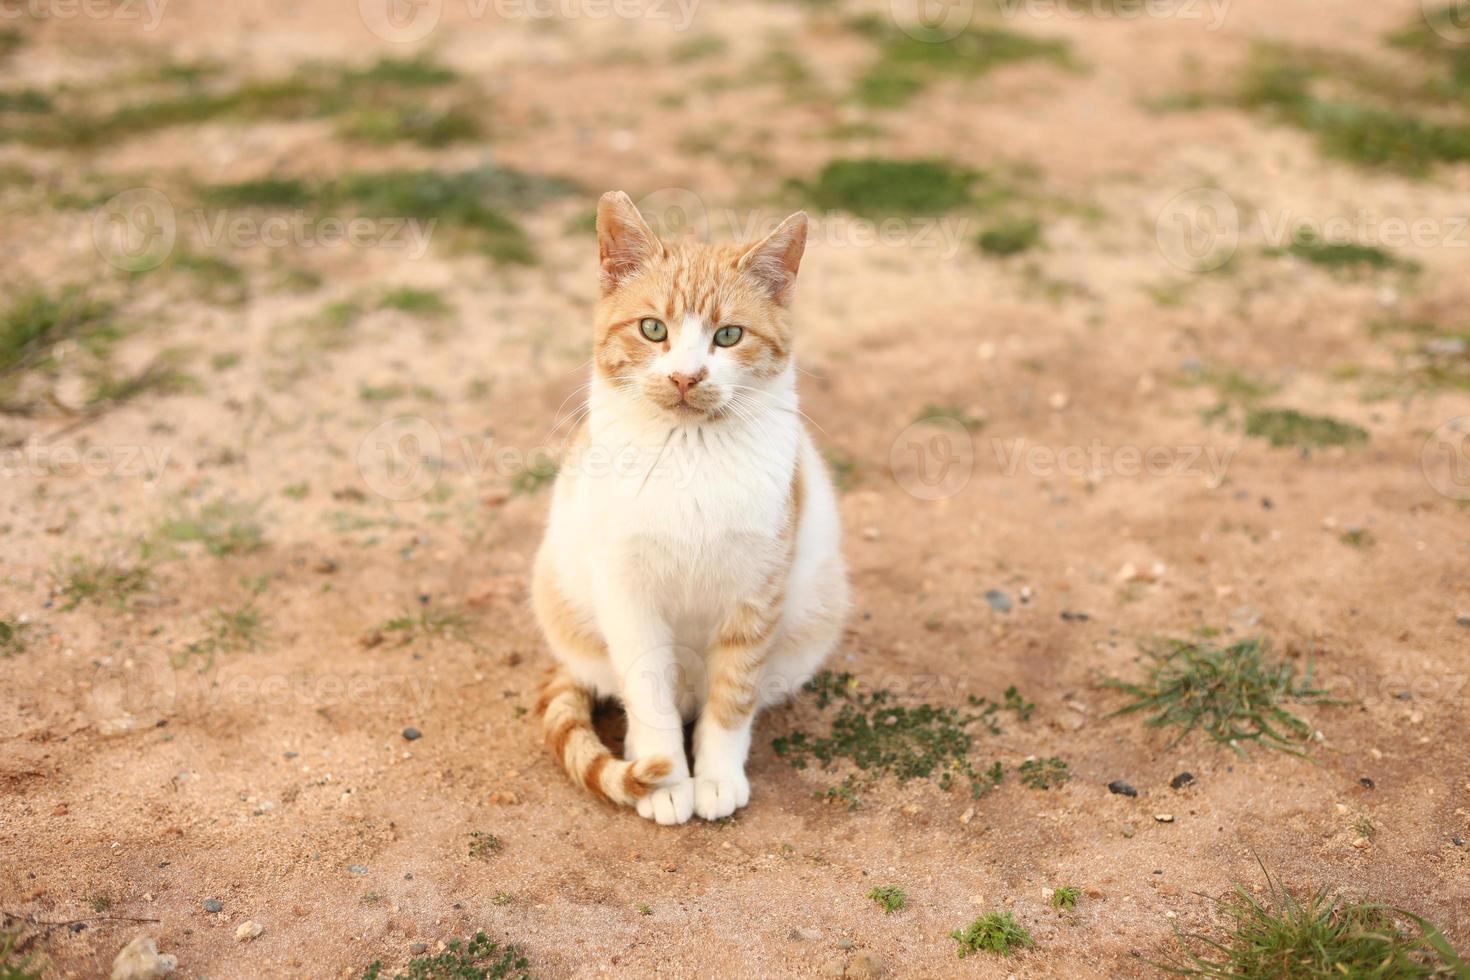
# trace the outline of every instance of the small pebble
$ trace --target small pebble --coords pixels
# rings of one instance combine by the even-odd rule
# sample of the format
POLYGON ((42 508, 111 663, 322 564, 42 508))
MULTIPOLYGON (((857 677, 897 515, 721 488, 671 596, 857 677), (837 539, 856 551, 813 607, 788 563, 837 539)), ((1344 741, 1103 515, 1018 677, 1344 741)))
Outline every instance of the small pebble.
POLYGON ((406 741, 414 741, 422 737, 421 731, 415 727, 410 726, 403 729, 402 736, 406 741))
POLYGON ((256 938, 262 934, 264 926, 252 920, 248 920, 239 925, 235 931, 234 935, 237 942, 247 942, 256 938))
POLYGON ((1376 784, 1372 778, 1364 776, 1359 779, 1359 784, 1366 789, 1374 789, 1376 784))
POLYGON ((417 955, 425 953, 427 951, 428 947, 426 943, 419 942, 411 944, 409 948, 410 955, 417 955))
POLYGON ((367 874, 369 869, 365 866, 360 864, 354 864, 347 866, 346 870, 350 873, 360 875, 367 874))
POLYGON ((1064 621, 1071 622, 1083 622, 1091 620, 1090 613, 1067 610, 1062 610, 1059 617, 1064 621))
POLYGON ((1172 823, 1175 819, 1174 815, 1167 813, 1159 813, 1154 815, 1154 819, 1158 822, 1163 823, 1172 823))
POLYGON ((1137 789, 1128 782, 1121 780, 1116 780, 1109 783, 1107 787, 1111 793, 1131 797, 1136 797, 1138 793, 1137 789))
POLYGON ((984 598, 991 608, 999 612, 1006 613, 1010 612, 1013 607, 1012 601, 1004 591, 997 589, 991 589, 986 592, 984 598))
POLYGON ((1170 784, 1171 788, 1178 789, 1193 782, 1195 778, 1191 772, 1185 771, 1180 773, 1171 779, 1170 784))
POLYGON ((73 922, 68 925, 68 929, 73 933, 79 933, 87 928, 87 923, 83 922, 73 922))
POLYGON ((222 911, 223 907, 221 900, 211 898, 203 901, 202 906, 205 911, 211 913, 218 913, 222 911))
POLYGON ((1458 616, 1456 621, 1459 626, 1466 627, 1470 627, 1470 614, 1462 614, 1458 616))
POLYGON ((809 927, 805 927, 794 930, 791 934, 791 938, 807 941, 818 941, 823 937, 820 931, 809 927))
POLYGON ((837 948, 844 950, 849 950, 853 949, 855 945, 854 941, 849 938, 844 937, 836 941, 837 948))

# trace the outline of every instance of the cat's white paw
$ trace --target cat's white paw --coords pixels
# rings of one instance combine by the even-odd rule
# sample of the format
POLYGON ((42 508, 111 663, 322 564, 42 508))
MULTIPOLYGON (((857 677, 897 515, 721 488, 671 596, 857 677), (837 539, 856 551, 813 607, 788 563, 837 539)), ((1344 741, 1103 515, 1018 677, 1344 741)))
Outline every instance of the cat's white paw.
POLYGON ((694 812, 706 820, 718 820, 730 816, 735 810, 748 804, 750 795, 749 779, 741 771, 717 776, 701 776, 694 779, 694 812))
POLYGON ((687 778, 674 783, 659 786, 637 801, 637 810, 639 815, 663 825, 683 824, 689 820, 694 810, 694 781, 687 778))

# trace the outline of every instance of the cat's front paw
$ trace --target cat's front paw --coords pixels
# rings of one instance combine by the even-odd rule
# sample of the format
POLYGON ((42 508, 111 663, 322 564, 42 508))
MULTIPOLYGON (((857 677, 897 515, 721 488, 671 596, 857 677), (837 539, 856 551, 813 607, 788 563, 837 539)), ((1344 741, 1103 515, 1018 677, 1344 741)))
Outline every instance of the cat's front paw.
POLYGON ((694 810, 694 781, 686 777, 680 781, 656 787, 638 800, 637 809, 639 815, 663 825, 683 824, 689 820, 694 810))
POLYGON ((736 772, 696 777, 694 781, 694 812, 706 820, 718 820, 729 816, 749 802, 750 792, 749 780, 743 772, 736 772))

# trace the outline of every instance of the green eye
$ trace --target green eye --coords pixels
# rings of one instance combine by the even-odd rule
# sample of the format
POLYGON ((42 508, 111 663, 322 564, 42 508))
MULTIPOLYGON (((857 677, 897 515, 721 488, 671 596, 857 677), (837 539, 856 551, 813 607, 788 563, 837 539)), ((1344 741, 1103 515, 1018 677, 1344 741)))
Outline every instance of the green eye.
POLYGON ((668 333, 666 325, 660 320, 651 317, 640 320, 640 330, 644 337, 654 343, 665 341, 668 333))
POLYGON ((731 347, 740 341, 743 335, 743 328, 739 326, 723 326, 714 333, 714 343, 720 347, 731 347))

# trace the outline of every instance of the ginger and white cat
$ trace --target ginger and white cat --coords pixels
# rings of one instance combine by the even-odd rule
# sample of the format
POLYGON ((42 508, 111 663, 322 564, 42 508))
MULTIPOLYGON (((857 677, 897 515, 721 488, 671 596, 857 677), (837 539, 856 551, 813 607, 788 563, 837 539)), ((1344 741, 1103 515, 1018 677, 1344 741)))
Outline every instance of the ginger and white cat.
POLYGON ((807 215, 797 212, 753 247, 661 243, 623 192, 602 196, 597 215, 602 287, 594 329, 594 358, 586 422, 575 438, 557 479, 547 532, 535 562, 534 609, 558 663, 538 703, 549 745, 574 779, 602 799, 625 804, 661 824, 727 817, 750 800, 745 768, 755 714, 798 690, 838 641, 848 604, 838 511, 830 479, 798 411, 789 308, 807 234, 807 215), (591 725, 594 701, 607 696, 621 699, 628 716, 625 760, 614 759, 591 725), (692 774, 685 750, 686 721, 694 721, 692 774))

